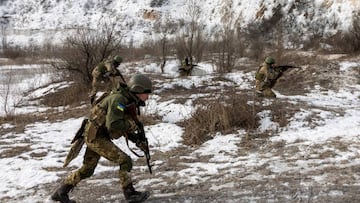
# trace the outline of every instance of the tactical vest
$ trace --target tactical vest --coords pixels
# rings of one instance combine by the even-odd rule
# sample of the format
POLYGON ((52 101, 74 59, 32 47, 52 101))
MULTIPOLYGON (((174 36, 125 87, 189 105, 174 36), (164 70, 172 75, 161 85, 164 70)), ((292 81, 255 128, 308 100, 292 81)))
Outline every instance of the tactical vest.
POLYGON ((110 94, 106 92, 107 93, 103 93, 94 103, 94 105, 91 110, 91 118, 89 119, 89 123, 88 127, 87 132, 88 141, 91 142, 95 139, 99 129, 102 126, 104 126, 106 119, 106 110, 102 109, 100 106, 100 102, 110 94))
MULTIPOLYGON (((103 109, 100 105, 103 100, 109 96, 113 94, 121 94, 127 98, 131 98, 132 99, 129 99, 134 101, 137 107, 137 114, 140 115, 139 106, 145 105, 144 102, 143 102, 134 95, 130 93, 126 85, 126 84, 121 83, 121 84, 115 92, 107 92, 100 96, 94 103, 94 105, 91 110, 91 117, 89 120, 90 124, 88 128, 88 133, 87 135, 90 142, 95 139, 98 132, 100 128, 106 128, 105 126, 107 114, 107 109, 103 109)), ((111 137, 115 139, 116 139, 120 137, 120 135, 116 135, 114 134, 115 137, 111 137)))

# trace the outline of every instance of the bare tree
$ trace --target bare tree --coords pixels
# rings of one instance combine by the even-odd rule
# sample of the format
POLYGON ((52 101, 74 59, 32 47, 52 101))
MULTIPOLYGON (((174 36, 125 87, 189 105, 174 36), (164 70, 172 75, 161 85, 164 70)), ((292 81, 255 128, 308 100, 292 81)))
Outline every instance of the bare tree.
POLYGON ((4 54, 4 50, 6 50, 8 44, 7 41, 6 27, 5 26, 1 26, 1 38, 2 50, 4 54))
POLYGON ((6 116, 10 115, 11 113, 9 101, 10 100, 11 88, 11 84, 13 80, 12 68, 5 74, 5 79, 1 93, 2 98, 3 108, 4 111, 6 116))
POLYGON ((2 52, 5 57, 8 58, 14 59, 19 57, 19 56, 23 54, 21 52, 23 51, 18 47, 20 46, 12 46, 9 44, 7 36, 8 36, 8 31, 6 26, 1 26, 1 38, 2 52))
POLYGON ((201 61, 202 56, 205 45, 204 34, 202 31, 204 29, 204 25, 201 18, 202 16, 202 11, 200 6, 197 1, 193 0, 188 0, 186 9, 185 14, 186 12, 186 17, 184 22, 180 22, 179 24, 184 26, 183 27, 177 39, 177 54, 180 59, 185 57, 189 57, 190 63, 191 65, 193 62, 193 57, 195 56, 197 62, 201 61))
POLYGON ((233 7, 233 2, 228 0, 228 3, 223 5, 220 9, 223 14, 221 17, 221 23, 212 30, 213 35, 212 36, 213 40, 211 49, 206 49, 215 54, 211 54, 212 60, 215 65, 216 63, 216 68, 219 73, 223 73, 230 72, 235 67, 237 58, 243 55, 244 51, 246 48, 246 44, 240 28, 240 26, 242 15, 236 16, 233 7))
POLYGON ((0 87, 0 102, 2 103, 2 107, 6 116, 12 116, 17 107, 21 105, 24 101, 24 98, 22 94, 19 94, 18 90, 16 88, 13 84, 16 78, 14 78, 15 74, 13 69, 11 68, 7 70, 3 70, 6 72, 3 75, 4 79, 2 84, 0 87))
POLYGON ((216 38, 217 40, 217 48, 216 46, 217 52, 217 59, 218 57, 217 64, 216 63, 218 72, 222 73, 229 72, 232 70, 235 64, 236 55, 235 50, 236 43, 235 42, 236 39, 235 34, 235 30, 231 28, 231 25, 227 24, 228 25, 223 24, 223 28, 222 29, 219 33, 216 38))
POLYGON ((160 57, 161 63, 160 68, 162 73, 164 72, 164 68, 166 64, 167 58, 168 54, 169 56, 170 48, 170 44, 169 35, 175 33, 176 29, 176 27, 175 23, 174 23, 169 20, 170 19, 168 16, 164 16, 164 21, 159 21, 159 23, 155 25, 155 31, 160 34, 158 35, 160 36, 157 44, 155 47, 157 48, 156 49, 160 50, 160 57))
POLYGON ((60 60, 58 62, 52 63, 53 67, 64 70, 77 80, 78 80, 80 77, 85 84, 90 84, 92 77, 91 73, 94 67, 99 63, 108 57, 117 54, 122 47, 121 44, 122 35, 115 30, 115 24, 111 23, 105 23, 101 25, 100 24, 100 28, 96 30, 84 29, 77 29, 75 34, 70 36, 65 39, 63 48, 64 52, 63 54, 59 56, 60 60))
POLYGON ((334 40, 333 44, 339 49, 349 53, 359 53, 360 51, 360 11, 353 13, 353 16, 352 21, 353 19, 352 25, 349 30, 349 31, 344 33, 340 33, 341 36, 334 40), (347 43, 350 42, 352 43, 347 43))

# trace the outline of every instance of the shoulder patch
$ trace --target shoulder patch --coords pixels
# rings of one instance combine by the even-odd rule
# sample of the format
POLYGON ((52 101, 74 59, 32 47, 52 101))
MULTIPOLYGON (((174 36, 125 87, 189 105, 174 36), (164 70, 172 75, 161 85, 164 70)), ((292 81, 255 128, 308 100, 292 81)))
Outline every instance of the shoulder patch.
POLYGON ((124 111, 125 107, 126 106, 120 103, 118 103, 116 108, 121 111, 124 111))

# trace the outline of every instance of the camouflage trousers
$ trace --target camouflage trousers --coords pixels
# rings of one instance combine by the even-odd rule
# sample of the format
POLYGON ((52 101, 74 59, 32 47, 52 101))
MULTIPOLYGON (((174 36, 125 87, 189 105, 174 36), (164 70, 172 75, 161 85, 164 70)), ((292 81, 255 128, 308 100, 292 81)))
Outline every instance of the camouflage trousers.
POLYGON ((276 98, 276 94, 273 92, 271 88, 267 88, 261 91, 256 91, 257 96, 262 97, 272 98, 276 98))
POLYGON ((132 181, 129 173, 132 168, 132 161, 130 157, 116 146, 108 137, 104 136, 98 136, 93 140, 89 143, 86 135, 85 140, 87 146, 83 161, 83 165, 77 170, 72 173, 65 179, 64 183, 75 186, 77 184, 83 179, 90 177, 94 172, 100 158, 103 157, 119 165, 120 166, 119 171, 119 177, 122 188, 124 188, 133 182, 132 181))

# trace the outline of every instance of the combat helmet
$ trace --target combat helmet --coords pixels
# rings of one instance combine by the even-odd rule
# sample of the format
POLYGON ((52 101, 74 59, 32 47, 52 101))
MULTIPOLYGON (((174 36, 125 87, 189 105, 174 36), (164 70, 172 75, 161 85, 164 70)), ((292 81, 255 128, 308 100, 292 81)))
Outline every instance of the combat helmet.
POLYGON ((273 57, 269 56, 267 58, 266 56, 265 63, 270 65, 272 64, 275 64, 275 59, 273 57))
POLYGON ((152 83, 150 79, 146 76, 142 74, 137 74, 133 76, 129 79, 128 85, 130 92, 132 92, 136 94, 149 93, 153 92, 152 91, 152 83))
POLYGON ((121 60, 123 60, 121 56, 117 55, 113 58, 113 61, 119 64, 123 61, 121 60))

